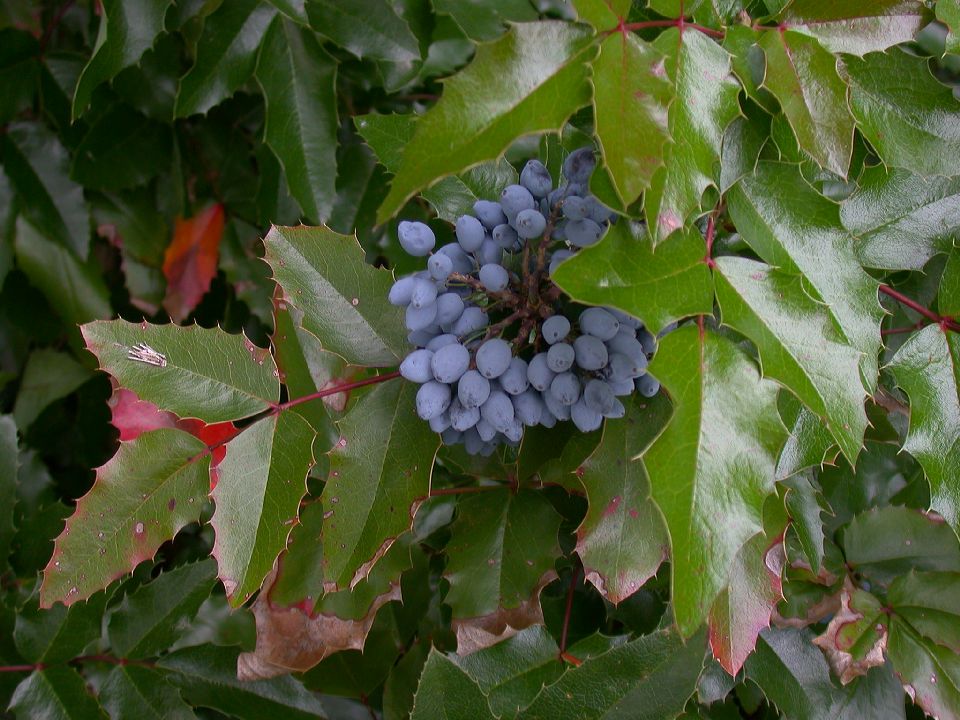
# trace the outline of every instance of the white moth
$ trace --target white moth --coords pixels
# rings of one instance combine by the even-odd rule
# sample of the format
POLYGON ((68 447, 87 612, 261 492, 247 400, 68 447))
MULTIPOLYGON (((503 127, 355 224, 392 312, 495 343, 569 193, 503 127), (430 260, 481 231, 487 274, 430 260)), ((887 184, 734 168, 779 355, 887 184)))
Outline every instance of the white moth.
POLYGON ((165 367, 167 363, 166 357, 161 353, 144 343, 138 343, 129 350, 127 357, 128 359, 159 367, 165 367))

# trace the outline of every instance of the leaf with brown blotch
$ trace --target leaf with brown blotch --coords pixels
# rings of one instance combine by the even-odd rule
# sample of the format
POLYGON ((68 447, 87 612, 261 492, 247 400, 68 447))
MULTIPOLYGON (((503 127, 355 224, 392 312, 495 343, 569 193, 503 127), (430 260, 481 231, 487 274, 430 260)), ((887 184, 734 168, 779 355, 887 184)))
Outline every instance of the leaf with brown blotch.
POLYGON ((217 270, 219 246, 224 231, 224 207, 215 203, 192 218, 176 220, 173 239, 166 252, 163 264, 163 271, 168 283, 163 305, 173 319, 178 322, 184 320, 197 305, 208 290, 217 270))
POLYGON ((256 621, 257 639, 255 651, 239 655, 237 671, 240 680, 263 679, 290 672, 308 670, 330 655, 343 650, 361 650, 379 609, 389 601, 402 600, 400 576, 411 564, 410 551, 414 536, 408 533, 397 540, 369 577, 350 590, 328 593, 314 603, 308 599, 294 606, 286 606, 275 602, 274 590, 285 566, 280 561, 264 583, 263 589, 252 607, 256 621), (314 607, 314 615, 304 611, 306 607, 314 607))
POLYGON ((871 594, 855 587, 847 576, 840 592, 840 607, 824 632, 812 641, 822 649, 832 670, 845 686, 859 676, 866 675, 870 668, 883 665, 888 636, 886 618, 882 604, 871 594))
POLYGON ((457 655, 464 656, 493 645, 512 637, 525 628, 538 624, 543 624, 544 620, 539 597, 544 587, 557 579, 557 573, 551 569, 542 576, 532 595, 515 607, 509 608, 499 607, 494 612, 482 616, 452 620, 451 628, 457 635, 457 655))

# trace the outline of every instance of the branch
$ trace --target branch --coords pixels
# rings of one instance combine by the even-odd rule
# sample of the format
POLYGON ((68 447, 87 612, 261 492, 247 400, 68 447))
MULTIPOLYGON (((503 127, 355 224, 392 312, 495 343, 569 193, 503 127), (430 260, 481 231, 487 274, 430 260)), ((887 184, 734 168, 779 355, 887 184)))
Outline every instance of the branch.
POLYGON ((353 382, 333 386, 316 392, 275 405, 268 413, 275 414, 307 402, 329 396, 351 391, 351 390, 383 382, 394 379, 400 376, 399 371, 394 371, 389 373, 353 382))
POLYGON ((888 285, 880 285, 879 290, 906 307, 910 308, 930 321, 939 325, 945 330, 951 330, 955 332, 960 332, 960 324, 954 318, 947 316, 942 316, 918 303, 918 302, 902 294, 888 285))
POLYGON ((724 31, 710 28, 694 23, 687 22, 682 18, 676 19, 656 20, 632 23, 624 23, 617 27, 607 33, 608 35, 614 32, 627 32, 659 27, 677 27, 682 33, 685 28, 691 28, 714 38, 721 38, 725 37, 724 31))
POLYGON ((567 595, 562 629, 559 647, 561 659, 567 659, 577 666, 581 662, 566 653, 568 637, 568 632, 572 611, 573 602, 575 590, 580 580, 581 569, 578 565, 574 570, 571 576, 570 584, 567 595))

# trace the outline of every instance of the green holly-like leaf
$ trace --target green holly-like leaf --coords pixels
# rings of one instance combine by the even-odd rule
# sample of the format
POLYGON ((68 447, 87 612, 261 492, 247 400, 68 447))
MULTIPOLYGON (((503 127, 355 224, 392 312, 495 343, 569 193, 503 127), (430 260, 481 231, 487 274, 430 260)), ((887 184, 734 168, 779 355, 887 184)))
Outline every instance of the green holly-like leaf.
POLYGON ((765 375, 777 380, 790 389, 823 420, 850 462, 854 463, 862 445, 867 419, 864 407, 865 394, 859 376, 859 355, 837 332, 827 312, 805 292, 801 277, 788 275, 756 261, 735 257, 723 257, 716 260, 715 281, 724 324, 731 326, 748 337, 758 346, 765 375))
POLYGON ((378 222, 382 222, 399 210, 407 199, 442 176, 457 172, 502 153, 513 140, 525 134, 558 129, 575 110, 590 102, 587 62, 591 59, 590 32, 587 28, 558 21, 517 24, 499 41, 480 46, 472 63, 445 84, 443 97, 418 121, 414 137, 404 150, 402 162, 393 180, 390 192, 378 211, 378 222))
POLYGON ((138 665, 122 665, 110 670, 99 689, 98 699, 111 718, 135 717, 141 720, 190 720, 196 717, 191 707, 184 702, 175 688, 167 682, 163 674, 151 668, 138 665))
POLYGON ((922 635, 936 643, 944 646, 956 653, 960 653, 960 573, 932 572, 912 572, 894 579, 886 599, 894 611, 922 635))
POLYGON ((325 349, 337 353, 354 365, 383 366, 396 364, 408 351, 401 310, 389 304, 386 299, 393 280, 389 271, 375 269, 364 262, 362 249, 355 237, 338 234, 325 227, 274 227, 265 239, 266 259, 273 269, 274 277, 286 293, 286 300, 304 313, 303 327, 317 337, 325 349))
POLYGON ((664 150, 670 139, 668 124, 668 107, 673 99, 671 80, 667 75, 664 55, 650 44, 627 32, 613 32, 601 43, 599 56, 593 62, 595 132, 604 154, 605 163, 618 195, 624 206, 631 204, 649 184, 654 173, 663 162, 664 150))
POLYGON ((931 73, 926 60, 896 49, 883 53, 872 53, 861 58, 847 58, 846 65, 852 89, 851 106, 861 131, 887 165, 906 169, 925 176, 941 175, 952 176, 960 175, 960 109, 950 89, 937 81, 931 73))
POLYGON ((444 601, 453 609, 453 618, 460 619, 490 615, 501 609, 512 609, 529 600, 546 574, 553 571, 555 561, 561 554, 557 537, 561 517, 542 493, 525 489, 515 494, 506 488, 462 498, 458 504, 458 515, 451 528, 451 538, 446 550, 449 559, 444 573, 451 587, 444 601))
POLYGON ((945 52, 951 53, 960 54, 960 2, 957 0, 939 0, 935 9, 937 19, 941 22, 948 26, 949 30, 945 43, 945 52))
POLYGON ((825 501, 822 495, 814 485, 811 476, 802 474, 788 478, 783 484, 788 488, 784 499, 793 527, 796 532, 805 558, 814 573, 819 573, 824 557, 824 545, 825 537, 822 513, 827 510, 825 501))
POLYGON ((229 97, 253 75, 261 41, 275 13, 274 7, 256 0, 240 0, 222 5, 204 21, 203 31, 197 46, 196 62, 180 81, 176 96, 175 117, 182 117, 205 112, 229 97))
POLYGON ((264 140, 281 164, 291 193, 309 218, 315 221, 325 221, 331 212, 336 194, 336 155, 338 122, 336 88, 337 62, 325 51, 316 35, 281 16, 277 16, 270 25, 260 47, 256 69, 256 77, 263 91, 266 105, 264 140))
POLYGON ((399 62, 408 62, 420 59, 419 43, 409 27, 388 0, 357 0, 348 4, 331 0, 309 0, 306 4, 306 11, 312 28, 339 46, 359 57, 399 62))
POLYGON ((667 423, 671 414, 671 405, 664 396, 659 395, 650 400, 633 399, 627 403, 627 415, 622 419, 605 423, 601 443, 577 473, 587 493, 588 511, 578 530, 576 551, 583 561, 585 576, 611 602, 618 604, 639 589, 658 569, 669 553, 669 537, 658 509, 650 499, 650 483, 642 463, 637 459, 667 423))
POLYGON ((704 260, 705 246, 703 237, 694 229, 686 230, 672 237, 670 243, 654 247, 654 241, 641 225, 624 220, 611 227, 601 242, 580 252, 560 265, 550 278, 572 298, 581 303, 613 306, 642 320, 652 332, 658 332, 669 323, 691 315, 711 313, 713 305, 713 289, 711 275, 704 260))
POLYGON ((773 702, 784 716, 792 720, 861 720, 866 717, 882 720, 901 720, 905 717, 902 688, 887 666, 871 668, 866 675, 839 689, 831 680, 830 669, 822 652, 811 642, 813 637, 810 630, 784 629, 769 629, 762 632, 755 652, 746 661, 747 676, 759 685, 769 700, 773 702))
POLYGON ((72 116, 74 120, 86 110, 94 91, 102 83, 110 80, 122 70, 137 63, 146 51, 151 48, 155 40, 164 30, 164 18, 172 0, 103 0, 102 13, 95 51, 78 79, 72 105, 72 116))
POLYGON ((826 305, 830 314, 851 346, 861 353, 860 364, 862 381, 869 392, 875 391, 878 374, 878 356, 882 345, 879 328, 884 313, 877 297, 878 283, 863 270, 856 257, 853 240, 840 224, 838 207, 808 186, 796 165, 761 161, 753 174, 741 180, 727 195, 729 212, 742 237, 765 262, 789 273, 802 275, 805 283, 804 289, 826 305))
POLYGON ((398 380, 379 385, 360 400, 338 425, 340 439, 330 452, 330 473, 322 496, 324 509, 328 516, 323 529, 323 543, 330 551, 324 561, 324 576, 339 588, 351 587, 366 575, 399 535, 410 528, 416 501, 428 497, 434 457, 439 446, 439 438, 415 413, 415 386, 402 380, 398 380))
POLYGON ((473 679, 450 658, 433 648, 430 652, 421 675, 411 714, 411 720, 431 720, 442 717, 448 720, 493 720, 494 716, 478 683, 473 679))
POLYGON ((808 409, 789 391, 782 391, 778 403, 782 418, 790 431, 790 435, 781 452, 777 468, 777 480, 784 480, 808 468, 818 468, 830 461, 837 452, 835 443, 825 424, 812 412, 808 409))
POLYGON ((210 458, 203 443, 188 433, 174 429, 161 429, 143 434, 133 441, 122 443, 116 455, 97 471, 97 477, 91 490, 78 501, 76 510, 55 542, 53 554, 45 570, 41 592, 41 606, 50 608, 56 601, 69 605, 88 597, 145 560, 152 558, 161 544, 170 539, 186 524, 198 521, 208 492, 210 458))
POLYGON ((687 219, 701 209, 701 197, 708 188, 718 182, 718 168, 724 131, 740 112, 737 97, 740 87, 731 75, 731 57, 723 48, 700 32, 671 28, 659 36, 652 45, 666 57, 666 74, 673 83, 675 100, 669 106, 669 133, 674 142, 665 149, 664 164, 654 175, 644 201, 644 212, 656 244, 687 223, 687 219))
POLYGON ((526 0, 433 0, 432 4, 436 12, 448 14, 468 38, 477 41, 491 40, 503 34, 507 22, 526 22, 536 20, 538 16, 537 11, 526 0))
POLYGON ((516 635, 502 642, 466 656, 446 656, 476 683, 487 700, 492 714, 497 717, 512 717, 530 704, 543 687, 557 680, 564 670, 564 666, 559 660, 559 649, 546 628, 541 625, 535 625, 521 631, 516 635))
POLYGON ((318 698, 289 674, 268 680, 242 681, 237 678, 237 658, 240 652, 239 648, 207 644, 178 650, 163 657, 157 664, 164 669, 173 671, 168 680, 180 689, 183 696, 191 705, 212 708, 243 720, 256 720, 273 716, 294 720, 306 720, 326 716, 318 698))
POLYGON ((17 500, 18 468, 19 464, 18 451, 17 426, 13 418, 8 415, 0 415, 0 570, 5 571, 8 564, 12 540, 15 534, 14 521, 14 508, 17 500))
POLYGON ((217 468, 218 480, 211 494, 217 507, 211 521, 216 537, 213 552, 218 564, 218 574, 225 587, 231 604, 239 606, 258 590, 280 552, 284 549, 302 497, 306 492, 306 475, 314 463, 312 450, 315 432, 306 420, 297 413, 284 411, 257 422, 227 444, 225 458, 217 468))
MULTIPOLYGON (((500 158, 494 161, 483 162, 455 176, 447 176, 423 191, 422 195, 436 210, 439 218, 455 223, 459 215, 472 214, 474 202, 479 199, 497 200, 503 187, 517 182, 518 176, 516 171, 506 159, 500 158)), ((404 149, 416 131, 417 115, 386 115, 368 114, 355 119, 357 130, 372 149, 383 166, 391 173, 396 173, 400 167, 404 149)))
POLYGON ((939 512, 960 534, 960 394, 960 336, 937 325, 930 325, 912 336, 897 352, 890 366, 897 383, 909 396, 911 407, 909 431, 903 448, 917 459, 923 468, 931 487, 931 508, 939 512))
POLYGON ((182 566, 163 573, 159 577, 128 595, 109 617, 108 630, 111 648, 119 656, 132 659, 151 657, 160 654, 174 643, 193 619, 204 600, 209 596, 216 577, 216 566, 213 560, 207 560, 182 566))
POLYGON ((518 459, 517 470, 521 480, 534 476, 544 485, 557 485, 572 493, 585 493, 584 488, 577 475, 576 471, 595 449, 601 440, 603 430, 599 430, 584 434, 571 424, 562 423, 551 429, 540 427, 527 428, 524 434, 518 459))
POLYGON ((69 176, 69 155, 56 136, 39 123, 13 123, 8 126, 0 143, 0 155, 4 172, 21 200, 21 212, 42 234, 66 248, 73 249, 79 258, 86 259, 89 248, 90 220, 82 186, 72 181, 69 176))
POLYGON ((69 354, 46 349, 39 349, 30 354, 24 369, 16 402, 14 406, 13 416, 19 427, 25 430, 49 404, 73 392, 91 377, 90 371, 75 361, 69 354))
POLYGON ((291 531, 286 549, 280 557, 279 569, 269 592, 269 600, 273 607, 289 607, 300 605, 312 613, 316 604, 324 595, 323 546, 322 542, 323 508, 320 502, 305 502, 299 510, 298 522, 291 531))
POLYGON ((279 396, 278 371, 270 353, 255 346, 244 336, 228 334, 218 329, 205 329, 198 326, 154 325, 115 320, 89 323, 81 328, 87 348, 97 357, 101 368, 117 379, 121 386, 134 391, 139 397, 183 418, 197 418, 209 424, 247 417, 270 408, 279 396))
POLYGON ((652 486, 652 497, 663 512, 670 534, 672 554, 672 596, 677 625, 684 636, 690 637, 703 622, 717 594, 727 585, 730 566, 741 546, 760 530, 764 498, 773 490, 776 457, 787 435, 776 409, 776 385, 762 378, 751 360, 730 340, 711 331, 700 331, 696 326, 685 326, 665 336, 648 371, 664 384, 676 407, 671 422, 643 456, 652 486))
POLYGON ((887 650, 891 663, 916 704, 931 716, 938 718, 955 718, 960 707, 960 655, 938 644, 933 640, 921 636, 907 623, 895 618, 891 623, 887 650))
POLYGON ((894 45, 911 40, 924 23, 924 8, 921 0, 872 0, 868 4, 855 0, 843 0, 839 2, 825 2, 821 0, 797 0, 786 4, 786 8, 780 17, 781 22, 792 30, 815 37, 831 53, 847 53, 858 55, 885 49, 894 45))
POLYGON ((40 717, 46 720, 106 720, 106 715, 93 697, 89 694, 84 677, 74 668, 64 665, 35 671, 18 685, 10 701, 9 709, 17 720, 33 720, 40 717))
POLYGON ((841 219, 844 225, 856 238, 857 256, 865 266, 889 269, 920 270, 936 253, 949 252, 960 226, 960 177, 949 178, 941 177, 923 178, 906 170, 878 166, 865 170, 854 193, 841 204, 841 219))
POLYGON ((791 31, 769 31, 763 34, 759 43, 766 55, 767 69, 763 84, 776 97, 792 127, 800 147, 808 153, 823 167, 842 177, 846 177, 853 150, 854 121, 847 104, 847 86, 839 74, 837 59, 814 39, 800 33, 791 31))
POLYGON ((602 718, 630 717, 639 720, 656 720, 677 715, 694 691, 702 667, 705 647, 705 634, 701 633, 685 641, 673 630, 662 630, 616 647, 569 670, 555 683, 544 688, 530 707, 518 716, 524 720, 598 720, 602 718))
POLYGON ((866 575, 876 582, 889 583, 912 569, 951 572, 960 572, 960 544, 948 525, 921 512, 900 506, 886 506, 857 515, 843 531, 843 546, 847 563, 850 568, 866 575))

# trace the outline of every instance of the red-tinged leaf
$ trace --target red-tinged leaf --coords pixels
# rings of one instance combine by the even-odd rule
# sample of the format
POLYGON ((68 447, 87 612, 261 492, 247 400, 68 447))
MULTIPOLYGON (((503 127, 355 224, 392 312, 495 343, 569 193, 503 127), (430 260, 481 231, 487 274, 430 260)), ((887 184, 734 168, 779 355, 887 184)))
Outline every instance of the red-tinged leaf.
POLYGON ((196 419, 180 419, 173 413, 161 410, 154 404, 139 398, 133 391, 119 387, 114 380, 114 391, 108 403, 111 410, 111 422, 120 432, 119 441, 126 442, 134 440, 143 433, 163 428, 176 428, 187 432, 201 440, 210 449, 211 459, 211 490, 215 487, 217 475, 216 469, 226 452, 225 444, 238 430, 232 422, 208 424, 196 419))
POLYGON ((715 657, 730 675, 736 676, 755 646, 761 631, 769 626, 771 616, 778 602, 783 598, 781 576, 784 560, 783 535, 771 541, 764 533, 757 533, 738 552, 730 572, 730 585, 715 601, 709 616, 709 636, 711 649, 715 657))
POLYGON ((224 207, 220 204, 215 204, 190 219, 176 219, 173 239, 165 254, 163 265, 163 271, 168 283, 167 293, 162 305, 178 323, 187 317, 208 290, 217 270, 218 251, 224 228, 224 207))
POLYGON ((650 399, 634 398, 625 403, 627 411, 626 418, 605 423, 601 443, 579 468, 578 475, 586 491, 589 504, 586 515, 577 531, 576 551, 583 561, 586 580, 594 585, 606 599, 616 605, 633 594, 656 572, 669 553, 669 538, 660 512, 650 498, 650 483, 643 465, 637 458, 669 421, 673 407, 663 394, 650 399))
POLYGON ((41 606, 46 608, 58 601, 68 605, 84 599, 153 556, 162 543, 170 539, 188 523, 198 521, 208 492, 210 459, 205 446, 200 440, 178 429, 163 428, 142 434, 134 441, 122 443, 116 455, 98 470, 93 487, 78 502, 61 535, 56 539, 52 556, 45 570, 41 590, 41 606))

